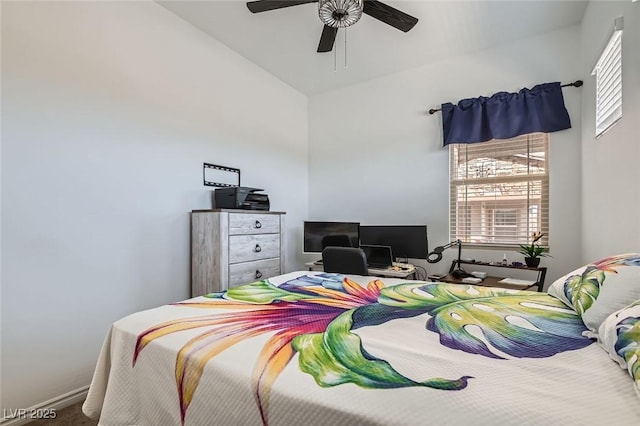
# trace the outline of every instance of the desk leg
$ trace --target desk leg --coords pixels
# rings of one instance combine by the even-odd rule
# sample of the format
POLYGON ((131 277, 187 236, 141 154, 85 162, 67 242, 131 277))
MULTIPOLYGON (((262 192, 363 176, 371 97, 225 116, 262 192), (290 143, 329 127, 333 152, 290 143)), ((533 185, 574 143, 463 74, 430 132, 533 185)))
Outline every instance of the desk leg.
POLYGON ((544 283, 546 278, 546 274, 547 270, 546 267, 541 269, 538 279, 538 292, 542 292, 543 290, 544 283))

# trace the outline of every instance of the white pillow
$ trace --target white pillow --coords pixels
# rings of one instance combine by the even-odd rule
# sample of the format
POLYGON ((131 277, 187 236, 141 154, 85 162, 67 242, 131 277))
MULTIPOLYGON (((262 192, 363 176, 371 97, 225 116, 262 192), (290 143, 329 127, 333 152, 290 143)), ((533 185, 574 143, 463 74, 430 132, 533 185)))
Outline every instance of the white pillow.
POLYGON ((602 323, 610 314, 627 306, 640 299, 640 253, 629 253, 609 257, 596 261, 577 269, 555 281, 548 289, 548 293, 558 298, 571 307, 578 313, 589 330, 595 334, 602 323))
POLYGON ((608 354, 619 364, 621 368, 626 369, 633 380, 636 393, 640 398, 640 299, 633 304, 613 313, 606 318, 599 328, 599 343, 608 354))

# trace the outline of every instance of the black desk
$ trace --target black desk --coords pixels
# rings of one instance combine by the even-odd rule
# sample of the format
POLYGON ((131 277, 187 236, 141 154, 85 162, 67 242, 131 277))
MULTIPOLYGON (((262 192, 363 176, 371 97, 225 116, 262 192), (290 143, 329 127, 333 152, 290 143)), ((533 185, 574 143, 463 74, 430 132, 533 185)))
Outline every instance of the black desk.
POLYGON ((538 292, 542 292, 547 271, 547 267, 538 267, 534 268, 525 266, 504 265, 495 263, 470 261, 460 261, 461 264, 482 266, 484 267, 513 269, 523 271, 527 271, 536 272, 536 280, 531 284, 519 284, 499 283, 506 277, 498 276, 486 276, 480 283, 466 283, 459 279, 451 275, 457 265, 457 260, 454 260, 447 275, 440 277, 441 276, 430 275, 428 280, 459 284, 468 284, 491 287, 495 287, 519 290, 527 290, 535 288, 538 292))

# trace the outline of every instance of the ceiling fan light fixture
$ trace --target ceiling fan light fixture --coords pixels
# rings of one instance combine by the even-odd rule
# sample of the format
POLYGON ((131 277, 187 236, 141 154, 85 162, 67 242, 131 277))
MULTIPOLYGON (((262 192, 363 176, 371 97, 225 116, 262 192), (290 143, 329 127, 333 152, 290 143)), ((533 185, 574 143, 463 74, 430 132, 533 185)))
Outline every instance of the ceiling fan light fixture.
POLYGON ((335 28, 343 28, 348 27, 358 22, 362 15, 364 6, 364 0, 318 0, 318 11, 321 21, 326 25, 335 28))

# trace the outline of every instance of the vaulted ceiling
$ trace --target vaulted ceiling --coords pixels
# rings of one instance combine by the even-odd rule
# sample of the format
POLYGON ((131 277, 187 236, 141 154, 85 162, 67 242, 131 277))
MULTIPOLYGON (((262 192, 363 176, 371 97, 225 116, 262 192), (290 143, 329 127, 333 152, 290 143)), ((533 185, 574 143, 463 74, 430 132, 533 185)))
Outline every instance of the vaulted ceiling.
POLYGON ((309 95, 335 89, 400 71, 436 62, 451 57, 529 37, 580 23, 588 2, 576 0, 446 1, 415 1, 390 0, 382 2, 419 19, 417 25, 406 34, 366 14, 346 31, 346 44, 344 29, 338 32, 333 53, 316 53, 323 25, 318 16, 318 3, 305 4, 254 14, 249 11, 244 0, 175 0, 157 2, 164 7, 301 92, 309 95))

